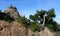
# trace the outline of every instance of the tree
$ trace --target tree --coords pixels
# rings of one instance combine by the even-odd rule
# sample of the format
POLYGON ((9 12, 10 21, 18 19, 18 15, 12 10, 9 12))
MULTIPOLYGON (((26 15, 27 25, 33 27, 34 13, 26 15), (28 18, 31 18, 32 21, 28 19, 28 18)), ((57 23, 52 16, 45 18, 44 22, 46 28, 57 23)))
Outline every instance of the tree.
MULTIPOLYGON (((56 26, 56 24, 55 24, 56 22, 52 19, 55 18, 56 15, 55 15, 55 12, 54 9, 51 9, 47 11, 44 10, 39 11, 37 10, 37 13, 33 15, 31 15, 29 17, 31 21, 33 21, 33 22, 38 22, 39 24, 43 25, 43 27, 46 26, 50 24, 54 26, 56 26), (46 16, 45 16, 46 15, 46 16), (44 21, 45 21, 45 22, 44 21), (44 25, 43 24, 44 24, 44 25)), ((56 28, 56 27, 53 27, 56 28)))

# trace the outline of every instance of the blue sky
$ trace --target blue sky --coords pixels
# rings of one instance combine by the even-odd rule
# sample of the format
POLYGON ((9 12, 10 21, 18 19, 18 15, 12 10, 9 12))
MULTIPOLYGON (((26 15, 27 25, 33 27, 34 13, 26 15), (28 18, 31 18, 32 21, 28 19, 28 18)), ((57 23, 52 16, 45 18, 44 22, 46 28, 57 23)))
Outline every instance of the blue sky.
POLYGON ((50 10, 48 9, 54 8, 55 9, 56 17, 57 18, 53 19, 59 23, 60 23, 60 0, 0 0, 0 10, 4 11, 7 7, 11 4, 16 7, 17 7, 18 10, 21 16, 22 14, 24 17, 24 15, 28 18, 29 15, 31 14, 35 14, 36 12, 36 10, 42 10, 40 9, 46 10, 50 10))

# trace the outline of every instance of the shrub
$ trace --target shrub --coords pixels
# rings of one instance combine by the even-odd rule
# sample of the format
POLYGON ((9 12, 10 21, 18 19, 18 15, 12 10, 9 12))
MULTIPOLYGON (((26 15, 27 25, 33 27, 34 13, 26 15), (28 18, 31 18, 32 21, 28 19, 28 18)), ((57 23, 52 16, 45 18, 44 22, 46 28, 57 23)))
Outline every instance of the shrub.
POLYGON ((35 36, 35 34, 32 34, 32 36, 35 36))
POLYGON ((0 12, 0 20, 4 20, 10 22, 14 20, 15 19, 11 17, 7 14, 2 12, 0 12))

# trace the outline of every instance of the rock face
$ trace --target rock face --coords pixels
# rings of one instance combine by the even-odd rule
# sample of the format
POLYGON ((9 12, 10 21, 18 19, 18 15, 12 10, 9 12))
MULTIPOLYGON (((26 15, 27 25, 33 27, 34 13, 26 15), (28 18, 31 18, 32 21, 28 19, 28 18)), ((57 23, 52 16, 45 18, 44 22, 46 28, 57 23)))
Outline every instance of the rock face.
POLYGON ((50 31, 49 30, 49 29, 45 27, 44 31, 41 31, 39 32, 40 36, 54 36, 54 33, 50 31))
MULTIPOLYGON (((0 36, 25 36, 25 28, 21 26, 22 25, 15 20, 14 21, 9 23, 3 20, 0 20, 0 36)), ((11 5, 3 12, 6 13, 12 17, 12 18, 17 19, 19 16, 19 12, 18 14, 17 8, 11 5)))
POLYGON ((0 28, 4 28, 1 30, 0 31, 0 36, 24 36, 25 34, 24 29, 25 31, 24 27, 22 27, 19 23, 15 21, 11 23, 6 22, 4 21, 0 21, 0 28))
POLYGON ((29 30, 29 36, 32 36, 33 33, 35 36, 54 36, 55 34, 55 33, 48 30, 49 29, 45 27, 44 31, 41 30, 40 32, 36 31, 37 32, 31 32, 33 31, 29 30))
POLYGON ((11 17, 15 19, 18 18, 19 14, 16 7, 15 7, 11 5, 4 11, 4 12, 11 16, 11 17))

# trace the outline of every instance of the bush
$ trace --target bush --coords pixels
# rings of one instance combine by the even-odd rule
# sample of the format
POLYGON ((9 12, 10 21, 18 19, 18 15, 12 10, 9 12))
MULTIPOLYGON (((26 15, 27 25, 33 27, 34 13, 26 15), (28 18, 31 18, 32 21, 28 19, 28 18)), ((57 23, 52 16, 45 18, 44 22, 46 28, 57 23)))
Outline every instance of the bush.
POLYGON ((10 22, 14 20, 15 19, 11 17, 7 14, 2 12, 0 12, 0 20, 4 20, 10 22))
POLYGON ((30 28, 33 32, 40 31, 40 24, 36 24, 35 22, 31 22, 30 24, 30 28))
POLYGON ((56 32, 55 36, 60 36, 60 32, 56 32))
POLYGON ((35 36, 35 34, 32 34, 32 36, 35 36))
POLYGON ((53 32, 54 31, 53 26, 52 24, 49 24, 45 26, 49 29, 49 30, 53 32))

